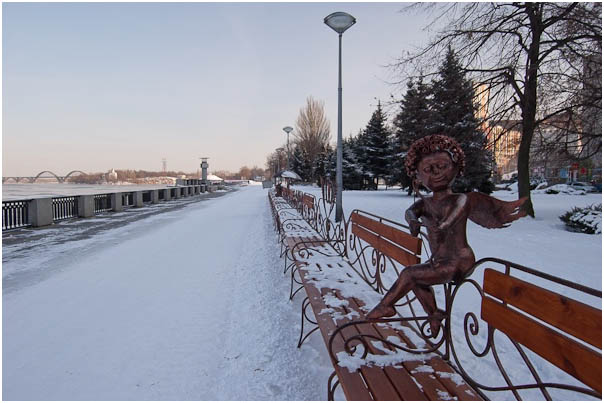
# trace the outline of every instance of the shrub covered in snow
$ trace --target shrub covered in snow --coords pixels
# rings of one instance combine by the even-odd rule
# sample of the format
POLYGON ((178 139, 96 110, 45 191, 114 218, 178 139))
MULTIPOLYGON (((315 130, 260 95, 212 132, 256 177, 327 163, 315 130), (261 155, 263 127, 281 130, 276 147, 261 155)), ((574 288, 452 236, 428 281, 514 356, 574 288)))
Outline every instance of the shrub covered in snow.
POLYGON ((602 204, 594 205, 596 204, 582 208, 576 207, 559 217, 567 226, 572 231, 593 234, 601 234, 602 208, 602 204))
POLYGON ((564 184, 559 184, 544 188, 534 189, 533 193, 557 194, 562 193, 560 194, 580 195, 584 195, 587 193, 583 190, 579 190, 575 189, 568 185, 564 184))

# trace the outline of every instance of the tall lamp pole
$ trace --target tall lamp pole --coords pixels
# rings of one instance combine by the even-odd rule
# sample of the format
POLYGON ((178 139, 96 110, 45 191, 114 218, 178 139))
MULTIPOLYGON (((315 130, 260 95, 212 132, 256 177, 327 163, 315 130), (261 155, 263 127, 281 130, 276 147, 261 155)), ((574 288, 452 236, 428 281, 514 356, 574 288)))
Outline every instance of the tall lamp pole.
POLYGON ((292 130, 293 132, 293 128, 289 126, 287 126, 282 129, 286 132, 287 136, 287 167, 288 171, 290 168, 290 154, 289 139, 289 135, 292 130))
POLYGON ((277 155, 277 168, 278 172, 281 171, 281 153, 285 150, 281 147, 280 147, 276 149, 277 155))
POLYGON ((352 16, 344 12, 335 12, 324 18, 324 23, 338 33, 339 39, 339 55, 338 78, 338 122, 337 145, 336 178, 336 214, 335 221, 340 222, 343 216, 342 199, 342 190, 343 186, 342 173, 342 34, 349 28, 356 23, 356 19, 352 16))

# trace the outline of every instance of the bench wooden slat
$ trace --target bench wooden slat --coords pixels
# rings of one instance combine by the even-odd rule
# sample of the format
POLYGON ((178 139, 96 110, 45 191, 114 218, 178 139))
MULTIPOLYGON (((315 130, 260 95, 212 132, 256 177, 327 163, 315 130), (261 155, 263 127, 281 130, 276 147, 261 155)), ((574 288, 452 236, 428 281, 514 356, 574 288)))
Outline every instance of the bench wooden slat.
MULTIPOLYGON (((429 377, 429 374, 422 372, 413 372, 426 363, 416 360, 406 360, 399 363, 403 368, 385 367, 384 370, 389 376, 399 391, 402 400, 442 400, 443 397, 438 395, 436 391, 441 385, 434 379, 429 377)), ((370 334, 379 338, 385 339, 389 336, 393 336, 397 337, 401 340, 400 344, 406 344, 410 347, 413 346, 402 339, 400 333, 396 332, 392 329, 383 329, 379 330, 373 325, 363 325, 362 330, 364 334, 370 334)), ((384 353, 378 350, 372 350, 373 354, 379 355, 384 353)))
POLYGON ((395 260, 401 264, 407 266, 419 263, 420 257, 413 254, 391 242, 372 233, 352 222, 352 233, 372 245, 376 249, 395 260))
MULTIPOLYGON (((446 392, 460 400, 481 400, 479 396, 465 383, 458 385, 451 378, 437 372, 455 374, 457 373, 439 357, 435 356, 426 361, 414 360, 406 360, 401 363, 406 369, 388 367, 384 369, 399 392, 403 400, 423 400, 427 398, 431 400, 442 400, 444 396, 438 394, 438 391, 446 392), (433 366, 434 371, 430 373, 424 372, 412 372, 425 365, 433 366), (415 378, 423 388, 423 393, 418 389, 416 383, 410 378, 415 378), (406 383, 410 381, 412 384, 406 383)), ((375 337, 386 339, 390 336, 394 336, 410 348, 415 349, 416 345, 403 333, 388 326, 382 326, 376 324, 357 326, 359 333, 370 334, 375 337)), ((344 298, 338 291, 337 295, 339 299, 348 301, 349 307, 358 312, 363 319, 366 309, 362 308, 362 304, 355 298, 344 298)), ((372 350, 373 354, 379 355, 384 353, 378 350, 372 350)))
POLYGON ((312 209, 314 208, 314 196, 312 196, 308 194, 304 194, 302 200, 303 203, 307 208, 312 209))
POLYGON ((352 222, 373 232, 378 233, 383 237, 388 239, 394 243, 403 247, 413 254, 421 254, 421 239, 391 226, 368 217, 361 215, 353 211, 350 218, 352 222))
MULTIPOLYGON (((400 400, 401 398, 396 389, 384 374, 382 369, 378 367, 371 367, 363 366, 357 371, 351 373, 345 368, 333 363, 346 396, 350 400, 400 400), (369 390, 371 397, 362 399, 355 395, 350 395, 350 391, 345 390, 354 387, 358 394, 359 382, 365 388, 369 390), (359 374, 359 378, 353 376, 350 374, 359 374), (354 385, 350 385, 351 381, 354 385)), ((321 318, 320 326, 320 330, 327 346, 331 335, 339 325, 347 323, 347 319, 336 320, 329 314, 320 314, 327 307, 322 298, 323 295, 334 294, 335 290, 324 288, 319 290, 312 284, 307 281, 303 280, 304 287, 311 301, 311 305, 316 319, 321 318)), ((345 351, 343 342, 345 337, 350 337, 357 334, 351 327, 343 331, 340 338, 334 341, 334 349, 336 352, 341 351, 345 351)), ((299 270, 303 279, 307 278, 307 272, 303 266, 300 266, 299 270)), ((340 308, 329 307, 345 316, 348 312, 340 308)))
MULTIPOLYGON (((362 401, 373 400, 373 398, 364 384, 364 380, 359 372, 350 372, 346 369, 334 364, 334 368, 337 374, 340 384, 345 395, 348 400, 357 400, 362 401)), ((303 281, 306 292, 311 304, 316 321, 319 325, 319 329, 327 345, 330 335, 335 331, 336 326, 329 314, 321 314, 322 309, 318 309, 323 303, 321 293, 312 285, 305 281, 303 281)), ((343 338, 338 338, 334 342, 338 349, 344 351, 343 338)), ((300 265, 299 270, 301 278, 305 278, 307 272, 304 265, 300 265)))
MULTIPOLYGON (((418 388, 417 392, 402 388, 400 393, 404 400, 422 400, 426 398, 430 400, 442 400, 446 397, 438 394, 438 391, 446 392, 460 400, 482 400, 466 383, 458 384, 444 374, 448 373, 457 374, 452 368, 439 357, 435 356, 426 361, 414 360, 406 360, 401 363, 405 368, 404 373, 414 378, 422 385, 424 398, 420 398, 411 392, 420 393, 418 388), (418 371, 419 368, 426 365, 431 366, 434 370, 430 373, 422 371, 418 371)), ((415 349, 416 345, 403 333, 388 326, 381 326, 376 323, 371 325, 373 328, 373 335, 385 339, 391 336, 397 337, 400 340, 400 344, 406 345, 410 348, 415 349)), ((394 368, 385 368, 394 372, 395 378, 391 378, 397 387, 398 385, 406 379, 401 370, 394 368)), ((350 305, 361 307, 357 300, 354 298, 350 305)))
MULTIPOLYGON (((441 400, 447 397, 441 393, 446 392, 450 394, 449 398, 455 397, 466 400, 473 400, 477 398, 476 394, 467 391, 467 387, 455 385, 453 381, 434 372, 429 373, 417 370, 429 362, 418 361, 406 361, 401 363, 402 368, 388 367, 368 367, 364 366, 360 368, 361 379, 350 376, 348 370, 335 364, 336 372, 340 378, 343 390, 348 399, 358 399, 351 395, 350 388, 368 388, 374 400, 441 400), (362 381, 363 387, 357 384, 362 381)), ((328 293, 348 302, 348 308, 330 308, 346 316, 351 310, 360 313, 360 318, 364 317, 366 310, 357 299, 345 298, 336 290, 324 288, 320 291, 316 289, 315 285, 302 280, 308 296, 314 296, 311 300, 311 306, 320 325, 320 330, 327 344, 332 331, 339 326, 347 323, 348 319, 333 320, 332 314, 321 314, 322 310, 327 307, 324 303, 322 297, 328 293)), ((334 341, 334 352, 344 351, 343 341, 360 333, 384 338, 390 335, 395 335, 399 333, 390 327, 390 333, 386 335, 382 329, 381 333, 373 324, 364 324, 344 329, 340 338, 334 341)), ((321 270, 341 270, 341 262, 334 265, 328 264, 323 267, 316 265, 321 270)), ((307 273, 306 266, 300 265, 299 269, 302 279, 307 279, 307 273)), ((370 344, 370 352, 377 355, 386 354, 370 344)), ((443 361, 441 372, 452 372, 451 368, 445 369, 446 365, 443 361)), ((413 344, 409 340, 406 344, 413 348, 413 344)))
MULTIPOLYGON (((379 377, 376 380, 372 379, 368 384, 377 400, 427 400, 418 387, 413 381, 411 374, 408 373, 406 369, 400 368, 388 367, 384 368, 380 367, 371 367, 379 377), (389 398, 382 393, 387 386, 389 398)), ((360 325, 355 327, 357 331, 353 331, 353 327, 343 330, 349 333, 346 337, 350 337, 360 333, 363 334, 372 334, 372 327, 369 325, 360 325)), ((374 347, 370 345, 370 353, 377 355, 385 354, 374 347)), ((362 369, 367 368, 363 365, 362 369)))
POLYGON ((468 385, 464 383, 460 384, 456 382, 452 379, 452 376, 457 377, 462 377, 455 370, 440 357, 433 357, 428 362, 429 365, 435 369, 435 375, 439 380, 447 389, 450 393, 458 397, 458 400, 463 401, 473 401, 482 400, 480 396, 468 385))
MULTIPOLYGON (((372 367, 361 367, 359 371, 351 372, 349 370, 334 363, 334 367, 338 376, 341 385, 348 400, 400 400, 400 397, 391 383, 383 376, 383 372, 380 368, 372 367)), ((306 292, 309 297, 314 314, 325 342, 328 345, 331 334, 336 330, 337 326, 346 323, 344 320, 339 323, 334 321, 330 314, 321 314, 321 310, 327 308, 321 296, 332 290, 324 289, 319 291, 313 284, 303 281, 306 292)), ((343 337, 352 336, 344 331, 339 339, 335 340, 334 345, 336 351, 345 351, 343 337)), ((306 270, 301 266, 299 270, 306 279, 306 270)))
POLYGON ((581 344, 551 329, 487 296, 482 299, 481 317, 492 326, 506 334, 512 339, 525 346, 534 352, 587 385, 601 393, 602 368, 601 355, 581 344))
MULTIPOLYGON (((389 366, 381 369, 385 372, 388 378, 396 390, 401 400, 428 400, 429 398, 418 386, 418 384, 412 379, 417 377, 412 375, 407 368, 396 368, 389 366)), ((382 335, 370 324, 355 325, 356 333, 352 332, 346 336, 352 336, 356 334, 365 334, 380 338, 382 335)), ((360 314, 360 318, 364 318, 365 310, 361 309, 361 305, 356 299, 350 298, 344 298, 339 292, 335 292, 339 299, 347 301, 350 309, 346 311, 353 310, 360 314)), ((370 344, 370 352, 375 355, 381 355, 386 354, 370 344)))
POLYGON ((489 294, 534 316, 592 345, 601 349, 602 345, 602 314, 601 310, 521 280, 491 269, 486 269, 484 275, 484 291, 489 294))
MULTIPOLYGON (((399 394, 399 390, 391 380, 391 377, 384 375, 384 368, 376 367, 361 366, 359 370, 363 375, 364 380, 375 400, 400 400, 404 395, 399 394)), ((341 333, 344 340, 355 336, 363 331, 356 326, 343 329, 341 333)), ((321 296, 329 294, 337 296, 340 300, 348 300, 341 296, 337 290, 326 288, 321 288, 321 296)), ((347 315, 352 310, 342 307, 334 308, 330 308, 343 315, 347 315)), ((349 320, 347 319, 337 319, 335 322, 336 327, 346 324, 349 320)), ((372 354, 384 354, 376 351, 371 345, 370 349, 372 354)), ((338 267, 337 270, 340 270, 344 267, 338 267)), ((336 269, 332 267, 328 269, 336 269)), ((339 351, 345 351, 344 349, 339 351)))
MULTIPOLYGON (((430 366, 435 370, 431 373, 421 373, 415 376, 420 379, 420 382, 427 387, 423 391, 429 396, 430 400, 442 400, 444 397, 437 394, 436 389, 447 391, 451 396, 456 396, 458 400, 469 401, 482 400, 478 394, 474 392, 471 387, 464 382, 459 384, 453 381, 447 374, 455 374, 460 375, 448 364, 441 358, 437 356, 433 356, 424 363, 416 360, 414 361, 409 360, 402 363, 410 371, 417 370, 419 366, 426 365, 430 366), (436 379, 429 378, 433 375, 436 379)), ((383 338, 387 338, 391 335, 400 338, 403 345, 404 343, 411 348, 416 348, 416 346, 404 333, 397 331, 390 327, 382 326, 375 324, 376 329, 380 332, 383 338)))

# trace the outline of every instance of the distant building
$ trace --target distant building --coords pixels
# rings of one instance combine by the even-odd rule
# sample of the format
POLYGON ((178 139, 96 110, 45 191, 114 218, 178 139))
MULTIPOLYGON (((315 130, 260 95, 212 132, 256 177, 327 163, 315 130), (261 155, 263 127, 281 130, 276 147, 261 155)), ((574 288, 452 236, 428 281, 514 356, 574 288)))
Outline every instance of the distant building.
POLYGON ((220 184, 224 182, 225 181, 221 178, 213 174, 208 174, 207 177, 207 181, 212 184, 220 184))
POLYGON ((114 169, 113 168, 107 173, 106 177, 108 181, 117 181, 118 177, 118 176, 114 169))
MULTIPOLYGON (((583 73, 581 79, 583 86, 583 107, 576 110, 574 115, 562 114, 540 123, 534 133, 531 146, 530 167, 530 176, 544 178, 551 183, 561 183, 573 180, 592 181, 601 182, 602 164, 601 140, 602 134, 602 107, 601 103, 602 93, 602 71, 601 58, 583 59, 583 73)), ((522 135, 520 120, 488 121, 489 88, 484 85, 476 85, 475 90, 476 117, 482 121, 482 130, 486 133, 489 147, 493 154, 493 172, 496 181, 517 173, 518 152, 522 135)))
POLYGON ((521 122, 517 120, 504 120, 495 122, 488 122, 486 131, 489 145, 493 154, 494 166, 493 172, 498 180, 517 171, 517 167, 518 151, 521 137, 520 126, 521 122))

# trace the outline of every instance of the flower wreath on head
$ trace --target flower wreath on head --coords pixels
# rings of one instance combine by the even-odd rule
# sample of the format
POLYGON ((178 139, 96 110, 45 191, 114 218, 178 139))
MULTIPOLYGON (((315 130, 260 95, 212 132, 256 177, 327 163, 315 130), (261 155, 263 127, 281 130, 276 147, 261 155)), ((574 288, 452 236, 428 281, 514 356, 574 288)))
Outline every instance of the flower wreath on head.
POLYGON ((457 141, 450 137, 443 135, 430 135, 416 140, 411 146, 405 158, 405 167, 409 177, 415 178, 418 165, 422 158, 428 155, 438 152, 447 152, 450 156, 453 162, 459 169, 459 175, 463 175, 465 164, 465 155, 457 141))

